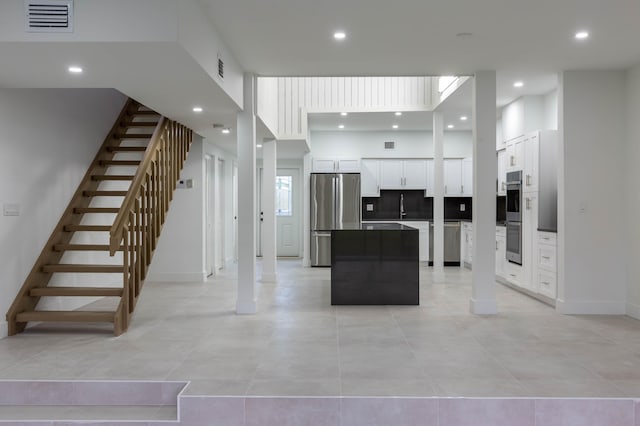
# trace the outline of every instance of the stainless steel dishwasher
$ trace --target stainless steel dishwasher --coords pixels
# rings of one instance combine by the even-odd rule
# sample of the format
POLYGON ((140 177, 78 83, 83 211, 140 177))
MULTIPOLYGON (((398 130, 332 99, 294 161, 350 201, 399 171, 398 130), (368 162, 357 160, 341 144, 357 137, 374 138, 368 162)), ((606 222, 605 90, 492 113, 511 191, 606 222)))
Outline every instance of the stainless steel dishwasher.
MULTIPOLYGON (((460 235, 460 229, 461 225, 459 221, 444 222, 444 266, 460 266, 460 250, 461 246, 460 235)), ((430 221, 429 246, 429 265, 433 265, 434 241, 434 223, 430 221)))

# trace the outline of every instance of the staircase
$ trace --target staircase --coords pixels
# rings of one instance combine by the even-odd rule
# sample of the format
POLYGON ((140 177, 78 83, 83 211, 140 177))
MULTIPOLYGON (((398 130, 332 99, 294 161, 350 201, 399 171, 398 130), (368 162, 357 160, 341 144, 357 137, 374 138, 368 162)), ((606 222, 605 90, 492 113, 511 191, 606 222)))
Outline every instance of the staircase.
MULTIPOLYGON (((115 336, 127 330, 137 301, 181 171, 192 140, 192 131, 129 99, 125 105, 15 299, 7 314, 9 336, 23 332, 29 322, 112 323, 115 336), (47 310, 46 306, 54 303, 39 303, 53 297, 61 298, 114 298, 113 308, 106 310, 47 310), (96 280, 102 280, 105 285, 95 285, 96 280), (39 304, 45 305, 45 309, 37 309, 39 304)), ((64 299, 58 305, 80 305, 81 303, 64 303, 64 299)))

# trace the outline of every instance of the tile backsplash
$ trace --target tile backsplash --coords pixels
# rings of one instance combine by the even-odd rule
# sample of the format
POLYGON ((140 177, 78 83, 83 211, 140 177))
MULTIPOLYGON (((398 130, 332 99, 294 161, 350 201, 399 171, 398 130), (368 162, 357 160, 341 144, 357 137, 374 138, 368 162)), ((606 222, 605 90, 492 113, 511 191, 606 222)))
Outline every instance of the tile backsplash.
POLYGON ((362 197, 362 220, 400 220, 400 199, 402 194, 403 200, 404 210, 406 214, 402 219, 409 220, 429 220, 433 218, 433 197, 424 197, 424 190, 380 190, 380 197, 362 197))

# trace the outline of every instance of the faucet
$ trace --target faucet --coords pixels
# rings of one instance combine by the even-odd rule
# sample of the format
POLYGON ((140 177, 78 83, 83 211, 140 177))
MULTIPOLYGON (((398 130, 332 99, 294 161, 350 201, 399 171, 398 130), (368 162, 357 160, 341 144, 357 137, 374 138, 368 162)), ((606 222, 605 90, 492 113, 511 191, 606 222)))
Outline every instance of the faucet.
POLYGON ((407 215, 406 214, 404 210, 404 202, 403 195, 401 192, 400 199, 400 218, 402 218, 407 215))

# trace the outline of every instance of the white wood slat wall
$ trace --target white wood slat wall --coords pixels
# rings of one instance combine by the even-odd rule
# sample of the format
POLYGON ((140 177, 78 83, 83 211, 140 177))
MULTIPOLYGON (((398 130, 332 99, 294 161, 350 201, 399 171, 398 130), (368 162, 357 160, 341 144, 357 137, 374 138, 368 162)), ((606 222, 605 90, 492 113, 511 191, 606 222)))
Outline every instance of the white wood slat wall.
MULTIPOLYGON (((353 112, 410 110, 419 111, 432 110, 432 77, 260 77, 260 79, 277 80, 277 90, 262 91, 259 84, 258 96, 273 96, 276 92, 279 99, 258 101, 265 105, 277 106, 277 139, 305 139, 307 135, 307 112, 353 112)), ((259 113, 267 115, 271 122, 276 121, 265 112, 259 113)), ((264 87, 272 87, 273 81, 264 87)))

